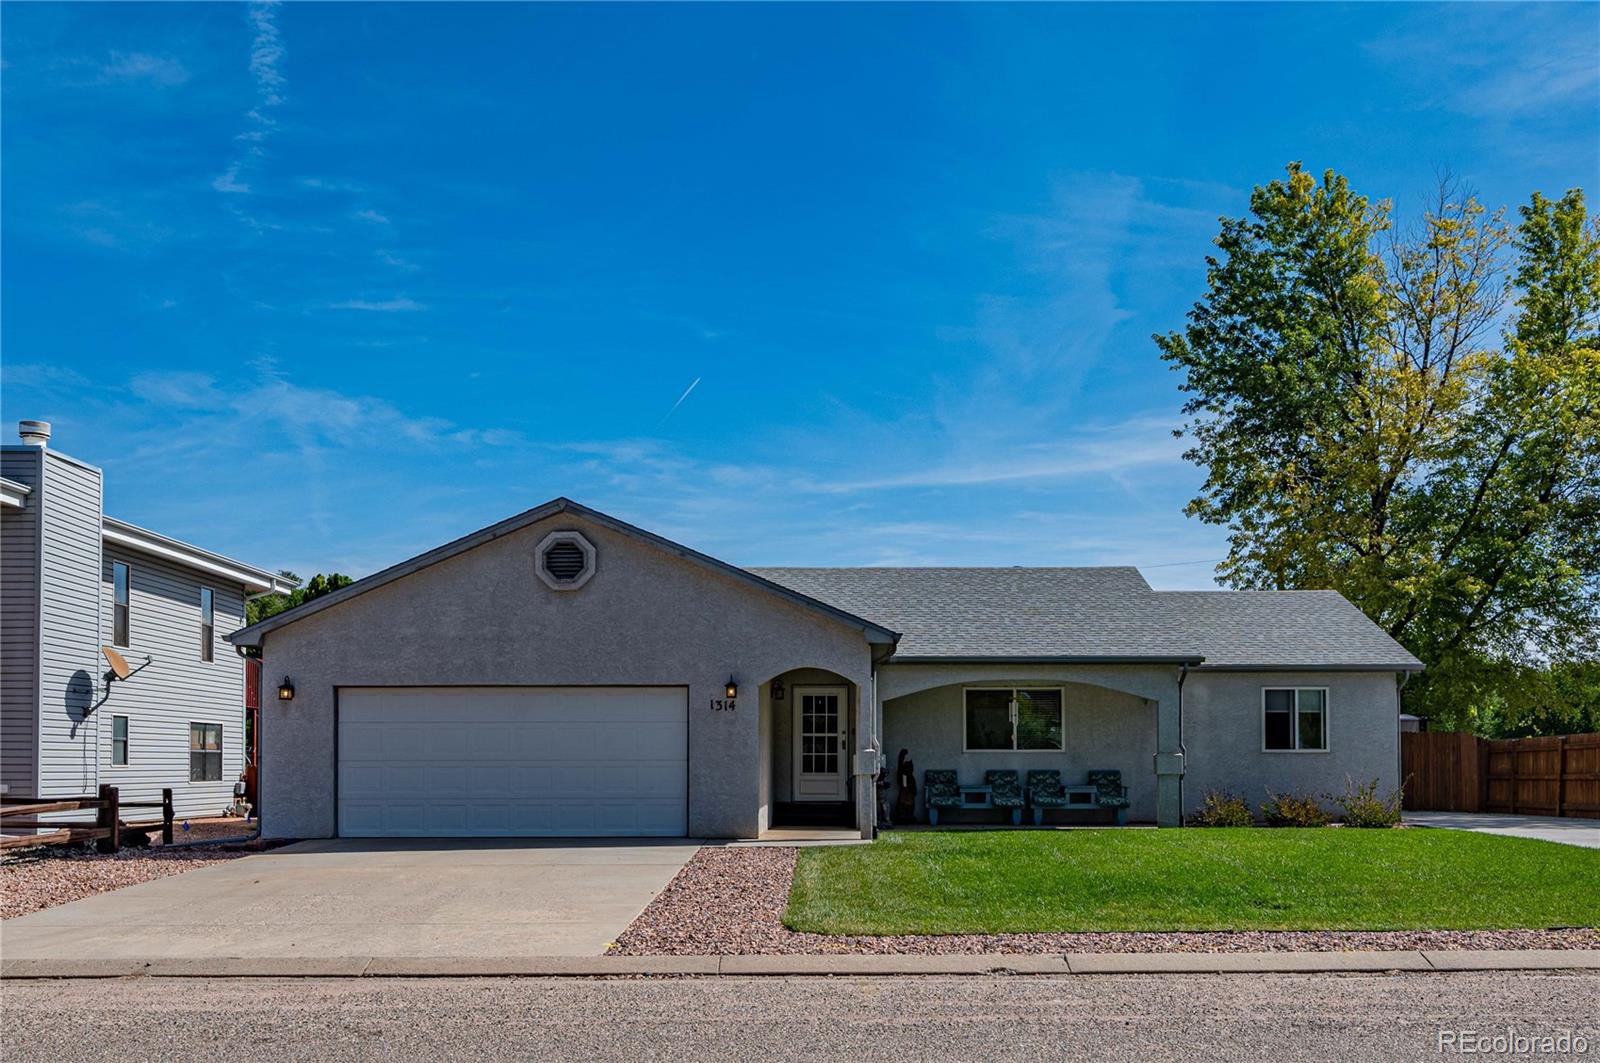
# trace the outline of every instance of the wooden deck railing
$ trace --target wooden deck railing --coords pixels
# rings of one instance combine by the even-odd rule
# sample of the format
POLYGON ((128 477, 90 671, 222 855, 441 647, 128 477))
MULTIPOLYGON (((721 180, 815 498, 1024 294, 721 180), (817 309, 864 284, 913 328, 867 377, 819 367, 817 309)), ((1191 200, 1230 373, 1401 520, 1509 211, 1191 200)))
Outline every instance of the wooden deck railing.
POLYGON ((74 798, 0 795, 0 849, 24 848, 54 844, 72 844, 93 841, 101 853, 114 853, 122 846, 124 832, 145 833, 160 826, 163 844, 172 844, 174 815, 171 788, 163 789, 161 802, 122 802, 117 786, 101 785, 96 797, 74 798), (128 823, 121 818, 124 809, 151 808, 161 810, 161 819, 128 823), (73 811, 94 811, 94 821, 43 819, 39 817, 73 811), (33 833, 12 834, 20 829, 33 833))

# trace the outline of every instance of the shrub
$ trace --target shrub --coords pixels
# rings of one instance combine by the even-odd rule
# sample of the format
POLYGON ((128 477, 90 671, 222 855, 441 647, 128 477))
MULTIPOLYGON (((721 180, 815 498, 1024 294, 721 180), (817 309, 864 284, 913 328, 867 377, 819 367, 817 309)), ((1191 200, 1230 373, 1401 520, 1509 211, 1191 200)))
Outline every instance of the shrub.
POLYGON ((1190 817, 1191 825, 1205 827, 1248 827, 1253 825, 1253 817, 1245 799, 1237 795, 1220 791, 1210 791, 1205 794, 1202 807, 1190 817))
POLYGON ((1342 810, 1342 821, 1345 826, 1363 828, 1384 828, 1397 826, 1401 820, 1402 789, 1396 789, 1386 798, 1380 798, 1377 793, 1378 780, 1358 785, 1347 778, 1347 788, 1344 794, 1326 796, 1342 810))
POLYGON ((1268 790, 1268 801, 1261 806, 1261 814, 1269 827, 1324 827, 1330 822, 1330 817, 1315 796, 1306 794, 1277 794, 1268 790))

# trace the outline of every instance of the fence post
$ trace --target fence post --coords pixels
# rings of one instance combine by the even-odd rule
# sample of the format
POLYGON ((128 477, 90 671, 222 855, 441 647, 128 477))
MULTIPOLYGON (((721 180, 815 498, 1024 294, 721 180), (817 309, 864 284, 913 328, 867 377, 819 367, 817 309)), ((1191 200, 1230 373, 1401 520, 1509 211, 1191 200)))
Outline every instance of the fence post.
POLYGON ((173 792, 171 788, 164 788, 162 792, 162 844, 168 846, 173 845, 173 828, 174 824, 173 801, 173 792))
POLYGON ((1556 815, 1560 817, 1565 816, 1565 791, 1566 759, 1568 736, 1562 735, 1559 740, 1557 751, 1556 808, 1556 815))
POLYGON ((97 839, 97 850, 101 853, 116 853, 120 843, 120 813, 118 788, 104 783, 99 788, 99 805, 97 811, 97 827, 110 831, 107 836, 97 839))

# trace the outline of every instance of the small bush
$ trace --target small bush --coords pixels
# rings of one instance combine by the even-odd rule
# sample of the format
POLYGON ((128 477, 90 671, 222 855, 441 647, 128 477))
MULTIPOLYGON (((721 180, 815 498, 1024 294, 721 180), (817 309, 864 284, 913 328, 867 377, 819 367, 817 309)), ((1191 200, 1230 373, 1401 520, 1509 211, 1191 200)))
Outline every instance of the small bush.
POLYGON ((1386 798, 1380 798, 1377 793, 1378 780, 1358 785, 1347 778, 1347 789, 1343 795, 1328 794, 1328 798, 1341 809, 1344 826, 1363 828, 1385 828, 1397 826, 1401 820, 1402 789, 1396 789, 1386 798))
POLYGON ((1202 807, 1190 817, 1191 825, 1205 827, 1248 827, 1253 825, 1253 817, 1245 799, 1237 795, 1219 791, 1210 791, 1205 794, 1202 807))
POLYGON ((1324 827, 1330 822, 1330 816, 1322 807, 1317 797, 1306 794, 1277 794, 1268 790, 1268 801, 1261 806, 1261 815, 1269 827, 1324 827))

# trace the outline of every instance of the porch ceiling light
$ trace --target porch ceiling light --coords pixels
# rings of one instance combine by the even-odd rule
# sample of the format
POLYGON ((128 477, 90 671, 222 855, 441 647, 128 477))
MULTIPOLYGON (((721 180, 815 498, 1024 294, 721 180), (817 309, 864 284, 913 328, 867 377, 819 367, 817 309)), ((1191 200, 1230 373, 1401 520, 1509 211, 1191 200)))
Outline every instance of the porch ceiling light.
POLYGON ((278 700, 285 702, 293 700, 295 693, 295 689, 290 677, 285 674, 278 688, 278 700))
POLYGON ((737 696, 737 684, 734 677, 731 673, 725 686, 725 696, 729 699, 735 699, 737 696))

